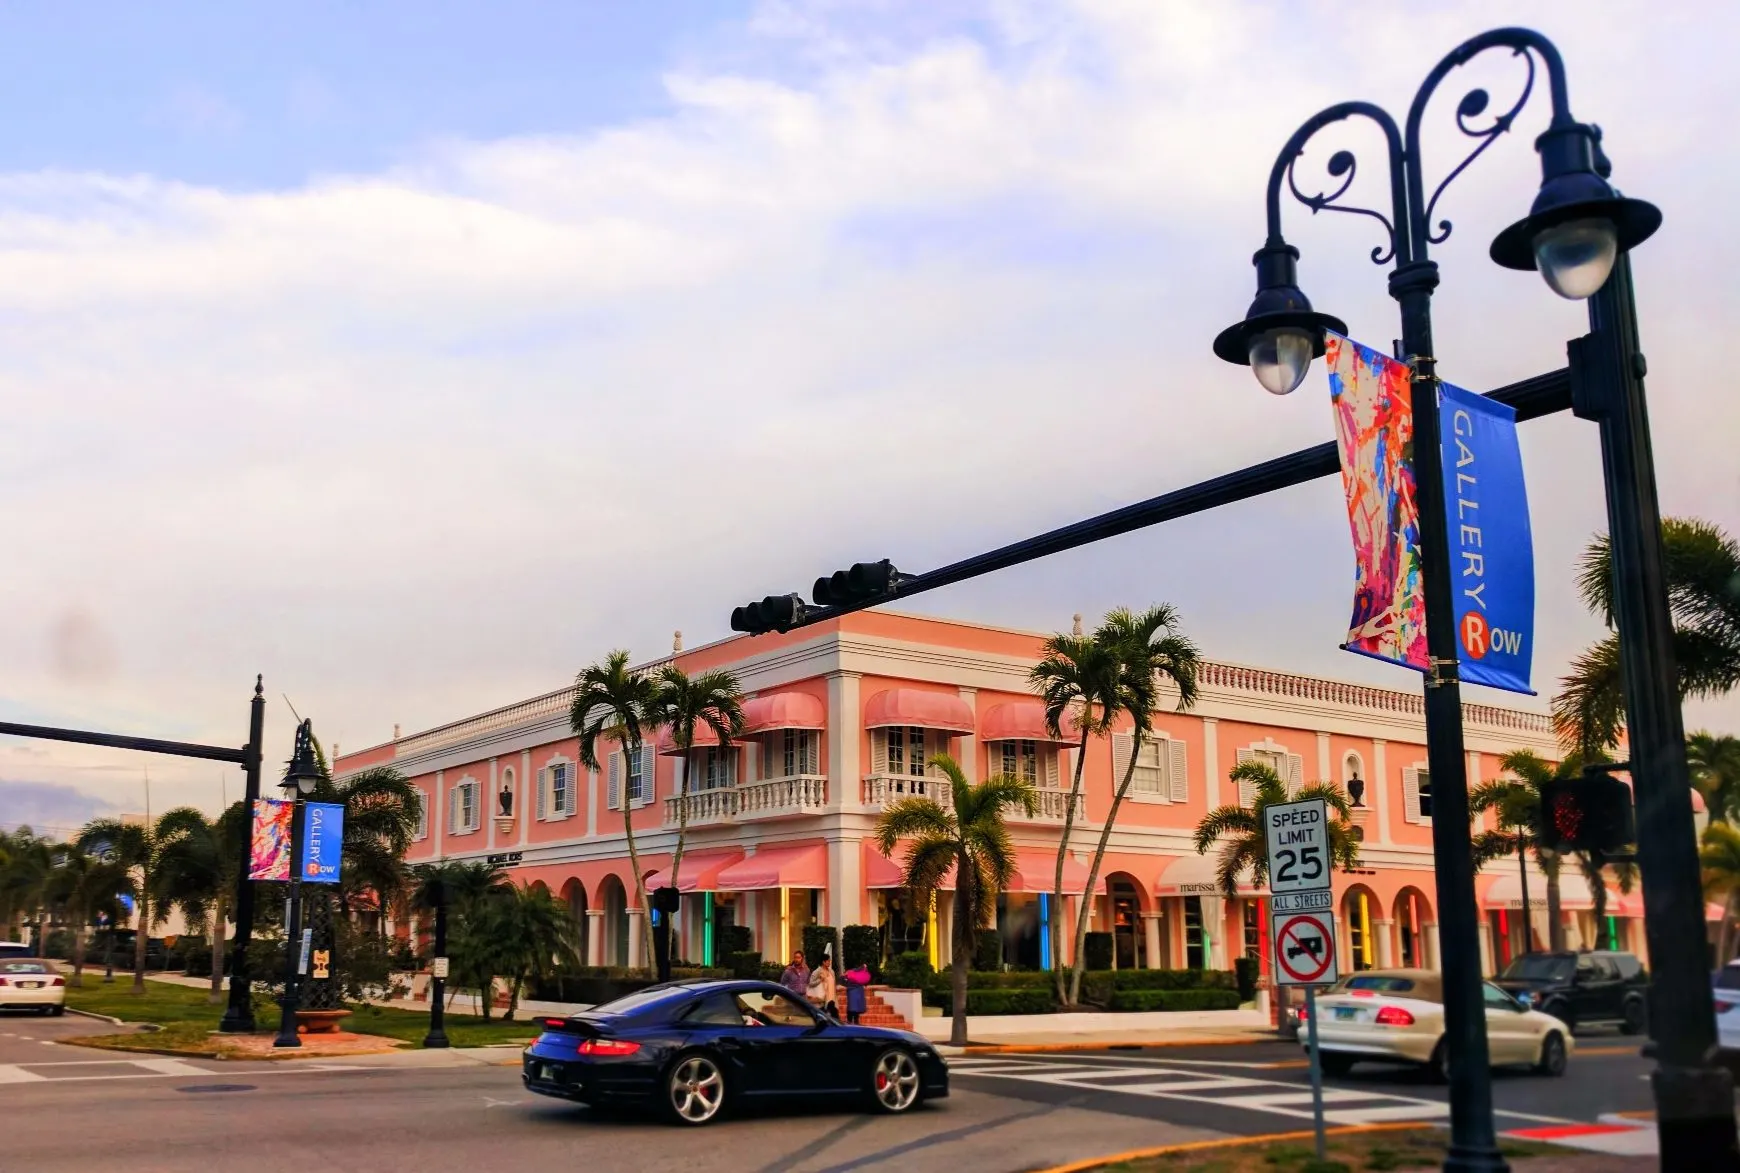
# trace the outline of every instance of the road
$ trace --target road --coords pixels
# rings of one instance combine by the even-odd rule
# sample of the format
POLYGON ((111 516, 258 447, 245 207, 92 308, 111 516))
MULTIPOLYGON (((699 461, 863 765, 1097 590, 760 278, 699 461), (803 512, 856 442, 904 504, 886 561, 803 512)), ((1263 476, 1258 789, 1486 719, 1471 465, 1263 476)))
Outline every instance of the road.
MULTIPOLYGON (((475 1173, 480 1168, 584 1166, 589 1173, 639 1170, 708 1173, 1007 1172, 1151 1145, 1297 1129, 1309 1118, 1308 1085, 1296 1049, 1285 1044, 1176 1048, 1129 1052, 970 1056, 954 1061, 954 1095, 899 1121, 830 1108, 757 1113, 694 1132, 643 1119, 619 1119, 528 1095, 520 1088, 516 1052, 506 1048, 484 1059, 432 1054, 327 1061, 223 1062, 96 1052, 56 1042, 96 1028, 89 1020, 0 1016, 0 1101, 5 1104, 7 1166, 43 1173, 83 1173, 99 1157, 121 1159, 141 1173, 244 1163, 254 1173, 305 1173, 309 1169, 475 1173), (406 1066, 424 1058, 443 1067, 406 1066)), ((1591 1120, 1601 1112, 1649 1106, 1644 1064, 1632 1048, 1597 1047, 1575 1060, 1567 1078, 1499 1077, 1500 1128, 1547 1120, 1591 1120)), ((1336 1119, 1442 1119, 1443 1090, 1375 1069, 1331 1082, 1330 1108, 1336 1119)))

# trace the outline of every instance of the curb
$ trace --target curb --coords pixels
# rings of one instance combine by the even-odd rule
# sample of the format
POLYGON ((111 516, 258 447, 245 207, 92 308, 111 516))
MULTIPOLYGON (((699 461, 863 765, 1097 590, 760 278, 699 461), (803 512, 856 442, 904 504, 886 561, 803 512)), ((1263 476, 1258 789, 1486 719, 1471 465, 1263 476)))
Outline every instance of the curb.
POLYGON ((67 1006, 64 1011, 68 1014, 105 1022, 115 1026, 123 1026, 128 1025, 126 1020, 115 1017, 78 1009, 67 1006))
MULTIPOLYGON (((1286 1132, 1217 1140, 1191 1142, 1133 1150, 1100 1156, 1038 1170, 1034 1173, 1081 1173, 1113 1164, 1179 1153, 1238 1147, 1281 1141, 1315 1139, 1315 1130, 1298 1130, 1286 1132)), ((1331 1127, 1325 1130, 1325 1136, 1337 1136, 1363 1133, 1412 1130, 1430 1126, 1414 1121, 1331 1127)))

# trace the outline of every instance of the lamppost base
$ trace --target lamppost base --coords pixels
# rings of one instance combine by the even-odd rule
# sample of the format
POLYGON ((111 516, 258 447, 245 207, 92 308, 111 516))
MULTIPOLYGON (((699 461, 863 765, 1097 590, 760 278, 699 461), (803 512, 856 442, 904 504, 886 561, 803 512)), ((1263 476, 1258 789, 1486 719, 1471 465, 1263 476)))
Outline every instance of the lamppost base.
POLYGON ((422 1043, 422 1047, 426 1049, 437 1049, 448 1048, 450 1044, 448 1039, 444 1032, 431 1031, 427 1034, 422 1043))
POLYGON ((220 1033, 231 1034, 243 1034, 256 1032, 257 1025, 250 1011, 241 1013, 234 1007, 230 1007, 220 1020, 218 1028, 220 1033))
POLYGON ((279 1027, 273 1043, 274 1049, 290 1049, 302 1047, 298 1031, 295 1010, 281 1004, 281 1017, 279 1027))
POLYGON ((1510 1167, 1497 1148, 1451 1145, 1442 1167, 1445 1173, 1510 1173, 1510 1167))

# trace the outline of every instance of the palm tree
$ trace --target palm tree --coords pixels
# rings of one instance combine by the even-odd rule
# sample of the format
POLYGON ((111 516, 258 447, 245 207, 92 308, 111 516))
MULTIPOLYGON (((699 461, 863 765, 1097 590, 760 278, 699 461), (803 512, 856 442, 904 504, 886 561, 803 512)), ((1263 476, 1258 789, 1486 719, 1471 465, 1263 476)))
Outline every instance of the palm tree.
POLYGON ((227 894, 234 890, 239 842, 234 838, 242 803, 238 803, 211 822, 193 808, 180 808, 165 815, 158 825, 159 846, 152 893, 160 918, 172 907, 178 907, 189 924, 209 922, 212 953, 211 985, 208 1000, 214 1004, 221 1001, 227 894))
MULTIPOLYGON (((618 649, 601 662, 587 667, 578 674, 570 714, 570 726, 579 738, 579 758, 590 771, 601 769, 596 747, 601 735, 617 741, 624 765, 620 799, 627 849, 642 917, 643 942, 649 966, 655 954, 644 878, 639 860, 632 819, 634 805, 627 786, 628 763, 640 754, 650 713, 660 688, 654 676, 630 669, 628 651, 618 649)), ((643 785, 656 788, 655 778, 644 778, 643 785)))
POLYGON ((1359 867, 1359 843, 1354 839, 1350 816, 1351 806, 1345 793, 1334 783, 1314 782, 1300 788, 1296 795, 1289 795, 1286 785, 1274 770, 1260 761, 1250 760, 1238 764, 1227 775, 1234 786, 1248 781, 1255 788, 1252 806, 1224 805, 1208 812, 1196 827, 1194 845, 1199 855, 1220 844, 1216 873, 1218 882, 1225 896, 1236 896, 1240 877, 1247 874, 1258 888, 1267 883, 1268 868, 1265 814, 1269 806, 1321 798, 1333 812, 1328 829, 1332 864, 1347 872, 1359 867))
POLYGON ((112 818, 97 819, 85 825, 74 839, 77 846, 138 875, 135 884, 135 899, 138 912, 132 987, 130 992, 142 995, 145 991, 144 976, 150 928, 164 919, 158 914, 154 899, 157 889, 156 878, 160 849, 166 837, 159 828, 171 830, 193 819, 204 820, 197 810, 183 807, 168 811, 153 825, 120 821, 112 818))
MULTIPOLYGON (((1058 633, 1044 641, 1042 657, 1029 674, 1044 704, 1047 732, 1062 741, 1064 721, 1070 721, 1079 740, 1071 789, 1064 807, 1064 819, 1057 851, 1052 897, 1054 909, 1064 909, 1064 870, 1082 792, 1086 750, 1090 736, 1106 734, 1120 706, 1121 665, 1113 647, 1096 637, 1058 633)), ((1050 946, 1055 993, 1060 1003, 1069 1003, 1064 977, 1063 918, 1061 911, 1050 919, 1050 946)))
POLYGON ((1133 780, 1142 744, 1151 731, 1151 720, 1158 701, 1158 682, 1163 676, 1179 690, 1178 711, 1186 711, 1197 699, 1198 650, 1190 640, 1176 632, 1181 624, 1174 608, 1160 603, 1139 614, 1121 606, 1108 613, 1093 638, 1112 649, 1120 677, 1115 712, 1130 716, 1133 728, 1130 758, 1103 824, 1090 867, 1084 897, 1078 911, 1068 1004, 1078 1004, 1085 962, 1085 943, 1093 897, 1112 830, 1133 780))
POLYGON ((56 866, 49 879, 46 893, 48 902, 71 926, 73 934, 71 987, 82 987, 86 930, 100 915, 112 923, 121 915, 120 895, 134 896, 135 888, 127 869, 114 861, 101 859, 72 844, 61 847, 56 866))
POLYGON ((1729 823, 1713 823, 1705 828, 1700 851, 1700 859, 1704 889, 1707 895, 1721 897, 1724 903, 1724 915, 1718 931, 1715 962, 1718 968, 1726 963, 1733 951, 1733 923, 1740 910, 1740 831, 1729 823))
POLYGON ((422 801, 421 793, 404 774, 390 766, 368 767, 335 783, 322 747, 315 741, 319 779, 307 800, 341 804, 345 807, 343 854, 339 892, 346 908, 353 910, 371 898, 382 913, 404 891, 408 877, 402 860, 417 831, 422 801))
POLYGON ((1692 784, 1704 798, 1710 821, 1718 823, 1727 823, 1740 816, 1740 738, 1727 735, 1718 736, 1705 731, 1698 731, 1687 738, 1687 755, 1692 784))
MULTIPOLYGON (((1713 524, 1697 520, 1667 518, 1662 523, 1664 567, 1674 631, 1674 658, 1679 669, 1679 697, 1715 697, 1740 687, 1740 544, 1713 524)), ((1561 742, 1587 753, 1616 746, 1625 719, 1618 636, 1613 632, 1578 656, 1552 704, 1561 742)), ((1604 534, 1591 542, 1583 557, 1578 583, 1585 603, 1612 628, 1615 624, 1611 541, 1604 534)))
POLYGON ((491 906, 512 888, 504 870, 485 862, 447 861, 435 864, 420 864, 410 869, 409 904, 418 909, 435 913, 435 946, 439 950, 448 945, 448 922, 450 912, 458 927, 450 950, 459 979, 478 988, 482 1016, 488 1020, 491 1008, 494 976, 499 972, 499 951, 491 923, 491 906))
POLYGON ((1496 779, 1478 785, 1470 794, 1470 809, 1472 813, 1495 812, 1496 829, 1475 835, 1471 845, 1473 862, 1477 871, 1492 861, 1515 854, 1519 860, 1519 874, 1526 953, 1532 949, 1527 857, 1532 851, 1546 877, 1550 950, 1562 949, 1563 931, 1559 916, 1559 858, 1555 852, 1542 850, 1537 833, 1541 809, 1542 787, 1560 776, 1559 769, 1530 750, 1517 750, 1501 758, 1501 769, 1511 777, 1496 779))
POLYGON ((1030 782, 1000 774, 976 785, 968 782, 958 763, 947 754, 937 754, 930 762, 950 784, 953 808, 947 811, 928 797, 907 797, 886 808, 875 825, 875 842, 885 856, 891 856, 900 840, 911 840, 904 866, 904 878, 919 907, 926 908, 952 868, 955 882, 951 968, 952 1010, 951 1045, 966 1045, 968 969, 976 941, 976 928, 988 924, 995 913, 997 895, 1006 888, 1014 872, 1014 851, 1004 819, 1005 808, 1020 807, 1031 817, 1037 808, 1037 796, 1030 782))
MULTIPOLYGON (((643 732, 649 736, 658 728, 668 729, 675 747, 686 761, 699 729, 709 730, 724 753, 741 733, 743 725, 742 694, 736 677, 728 671, 712 670, 692 677, 674 664, 667 664, 657 673, 655 690, 643 713, 643 732)), ((669 886, 676 887, 686 844, 688 803, 677 801, 678 831, 669 873, 669 886)), ((667 946, 658 956, 660 980, 670 980, 669 943, 671 927, 668 918, 661 918, 660 932, 667 946)))
POLYGON ((513 1020, 523 984, 531 977, 547 978, 555 967, 580 965, 580 932, 566 905, 540 886, 522 888, 509 886, 496 898, 487 902, 486 921, 499 970, 510 979, 509 1003, 504 1018, 513 1020))
POLYGON ((29 924, 33 918, 38 927, 36 944, 40 952, 41 938, 41 914, 45 887, 53 868, 53 842, 35 834, 29 826, 22 826, 10 834, 0 832, 0 931, 4 931, 6 939, 12 939, 21 920, 29 924))

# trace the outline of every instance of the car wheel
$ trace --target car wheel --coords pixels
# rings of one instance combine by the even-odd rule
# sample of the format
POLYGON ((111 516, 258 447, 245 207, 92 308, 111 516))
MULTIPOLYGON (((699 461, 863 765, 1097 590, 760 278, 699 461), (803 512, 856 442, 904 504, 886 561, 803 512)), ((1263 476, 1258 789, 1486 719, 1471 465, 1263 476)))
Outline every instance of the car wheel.
POLYGON ((1647 1025, 1647 1018, 1645 1006, 1641 999, 1633 999, 1625 1004, 1623 1008, 1623 1020, 1621 1026, 1622 1032, 1627 1035, 1637 1035, 1643 1033, 1647 1025))
POLYGON ((1353 1067, 1355 1061, 1353 1057, 1344 1054, 1334 1053, 1321 1053, 1319 1059, 1322 1072, 1327 1076, 1338 1077, 1347 1075, 1353 1067))
POLYGON ((678 1123, 697 1126, 709 1123, 718 1117, 725 1103, 726 1083, 722 1070, 713 1058, 700 1052, 680 1055, 670 1069, 665 1081, 665 1107, 670 1117, 678 1123))
POLYGON ((1535 1071, 1540 1074, 1553 1077, 1562 1076, 1566 1071, 1568 1057, 1564 1038, 1558 1031, 1548 1033, 1543 1041, 1539 1059, 1535 1066, 1535 1071))
POLYGON ((64 1016, 65 1013, 65 1009, 64 1005, 52 1007, 49 1012, 52 1016, 64 1016))
POLYGON ((920 1079, 915 1060, 908 1050, 896 1047, 887 1049, 879 1054, 873 1066, 870 1091, 870 1102, 873 1109, 886 1114, 896 1114, 908 1111, 919 1099, 920 1079))
POLYGON ((1446 1041, 1440 1039, 1427 1061, 1425 1070, 1429 1081, 1438 1084, 1448 1083, 1449 1075, 1446 1041))

